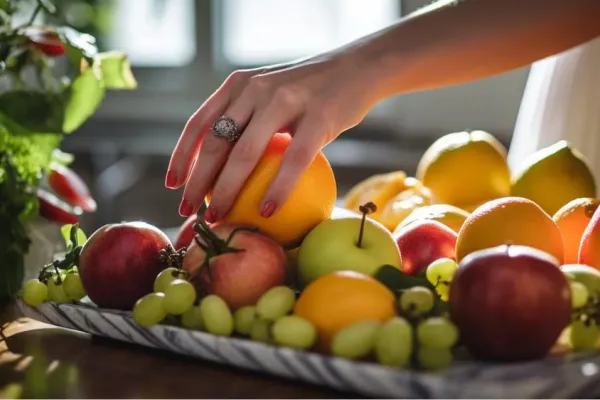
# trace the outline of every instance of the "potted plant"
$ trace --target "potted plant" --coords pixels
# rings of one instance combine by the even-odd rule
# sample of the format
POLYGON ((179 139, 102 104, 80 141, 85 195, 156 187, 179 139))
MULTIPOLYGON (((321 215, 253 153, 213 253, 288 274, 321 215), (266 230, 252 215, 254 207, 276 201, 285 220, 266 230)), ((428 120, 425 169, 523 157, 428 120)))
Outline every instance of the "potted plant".
POLYGON ((0 0, 0 257, 0 299, 13 298, 19 290, 28 271, 34 273, 64 245, 61 233, 61 225, 78 223, 78 216, 83 212, 94 212, 96 205, 86 185, 68 166, 73 159, 72 155, 60 152, 60 145, 64 136, 77 130, 98 109, 107 89, 133 89, 137 86, 125 54, 118 52, 99 52, 95 38, 65 25, 40 25, 35 22, 42 17, 58 15, 56 6, 49 0, 36 0, 29 19, 22 25, 13 23, 19 6, 28 3, 16 0, 0 0))

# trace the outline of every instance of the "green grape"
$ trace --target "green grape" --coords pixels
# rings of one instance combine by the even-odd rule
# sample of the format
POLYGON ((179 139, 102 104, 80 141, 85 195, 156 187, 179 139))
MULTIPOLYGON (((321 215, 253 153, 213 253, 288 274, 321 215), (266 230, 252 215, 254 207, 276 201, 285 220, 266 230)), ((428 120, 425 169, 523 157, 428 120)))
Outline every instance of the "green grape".
POLYGON ((435 288, 436 293, 439 295, 441 300, 445 302, 448 302, 449 298, 450 286, 444 283, 439 283, 435 288))
POLYGON ((160 272, 155 279, 153 288, 154 292, 162 292, 164 293, 166 289, 171 282, 179 277, 179 270, 173 267, 169 267, 160 272))
POLYGON ((260 319, 255 319, 252 324, 250 332, 250 338, 255 341, 266 343, 272 343, 271 330, 271 323, 272 322, 260 319))
POLYGON ((150 293, 137 300, 133 308, 133 318, 136 323, 144 327, 150 327, 159 323, 168 315, 164 309, 164 304, 165 295, 162 293, 150 293))
POLYGON ((36 307, 40 305, 47 299, 48 295, 48 287, 43 283, 37 279, 30 279, 23 287, 22 294, 22 298, 24 302, 31 306, 36 307))
POLYGON ((205 328, 211 334, 222 336, 230 336, 233 332, 234 326, 234 322, 232 314, 226 302, 216 295, 207 295, 200 303, 201 313, 205 328))
POLYGON ((580 320, 576 320, 570 325, 569 340, 572 348, 577 351, 591 350, 595 348, 600 336, 600 330, 598 326, 592 322, 588 324, 580 320))
POLYGON ((275 321, 272 327, 272 333, 274 341, 279 345, 299 349, 309 349, 314 345, 317 339, 317 331, 313 324, 303 318, 296 316, 285 316, 275 321))
POLYGON ((67 296, 73 300, 78 301, 82 299, 86 295, 79 273, 71 273, 67 274, 63 282, 64 290, 67 296))
POLYGON ((239 334, 244 335, 249 335, 251 331, 253 322, 256 318, 256 306, 245 306, 238 309, 234 314, 234 321, 235 329, 239 334))
POLYGON ((411 324, 403 318, 399 317, 395 317, 383 324, 378 331, 375 337, 375 351, 377 359, 380 364, 392 367, 401 367, 407 364, 411 356, 413 348, 413 332, 411 324))
POLYGON ((458 330, 454 324, 446 318, 442 317, 432 317, 427 319, 417 325, 417 340, 424 346, 434 349, 448 349, 452 347, 457 343, 459 336, 458 330))
POLYGON ((457 263, 453 260, 449 258, 442 258, 433 262, 427 267, 426 272, 426 277, 429 282, 434 286, 438 284, 438 282, 445 282, 450 283, 452 279, 458 268, 457 263))
POLYGON ((204 327, 204 321, 203 323, 201 308, 198 306, 193 306, 183 313, 181 318, 181 322, 182 326, 189 329, 198 330, 202 330, 204 327))
POLYGON ((58 276, 52 276, 48 281, 48 300, 58 303, 70 303, 71 299, 67 295, 65 292, 63 283, 58 281, 58 276))
POLYGON ((573 309, 576 309, 584 307, 587 304, 589 296, 589 292, 586 286, 579 282, 570 282, 571 296, 571 304, 573 309))
POLYGON ((400 308, 406 315, 415 317, 421 315, 427 314, 433 308, 435 299, 433 294, 430 289, 422 286, 415 286, 405 291, 401 296, 399 300, 399 304, 400 308))
POLYGON ((366 320, 348 326, 342 329, 335 334, 331 342, 331 350, 333 355, 340 357, 351 359, 357 359, 365 357, 373 350, 376 334, 381 324, 378 321, 366 320))
POLYGON ((260 297, 256 305, 256 310, 259 317, 266 320, 273 321, 289 313, 293 309, 295 302, 295 294, 293 290, 286 286, 278 286, 270 289, 260 297))
POLYGON ((419 346, 417 353, 417 358, 419 363, 422 368, 429 370, 437 370, 449 367, 453 361, 453 357, 451 349, 447 348, 442 349, 438 348, 432 348, 425 346, 419 346))
POLYGON ((163 304, 166 312, 170 314, 179 315, 183 313, 192 307, 197 297, 196 291, 193 285, 189 282, 183 279, 175 279, 167 286, 164 292, 165 296, 163 304))

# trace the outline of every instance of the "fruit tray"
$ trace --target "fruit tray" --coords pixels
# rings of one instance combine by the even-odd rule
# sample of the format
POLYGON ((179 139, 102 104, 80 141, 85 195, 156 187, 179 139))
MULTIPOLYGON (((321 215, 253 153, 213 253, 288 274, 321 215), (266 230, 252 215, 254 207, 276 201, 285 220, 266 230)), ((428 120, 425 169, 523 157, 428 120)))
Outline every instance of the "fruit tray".
POLYGON ((189 330, 167 325, 157 325, 147 329, 141 327, 134 322, 130 312, 102 309, 86 305, 60 304, 49 302, 33 308, 19 299, 17 305, 25 316, 42 322, 95 335, 180 354, 243 369, 247 369, 281 377, 329 387, 347 392, 351 391, 366 396, 382 398, 594 398, 600 397, 600 353, 576 353, 565 355, 556 355, 534 362, 511 364, 489 364, 459 358, 444 372, 425 373, 401 369, 394 369, 367 362, 356 362, 309 352, 298 351, 269 345, 243 339, 216 336, 203 332, 189 330))

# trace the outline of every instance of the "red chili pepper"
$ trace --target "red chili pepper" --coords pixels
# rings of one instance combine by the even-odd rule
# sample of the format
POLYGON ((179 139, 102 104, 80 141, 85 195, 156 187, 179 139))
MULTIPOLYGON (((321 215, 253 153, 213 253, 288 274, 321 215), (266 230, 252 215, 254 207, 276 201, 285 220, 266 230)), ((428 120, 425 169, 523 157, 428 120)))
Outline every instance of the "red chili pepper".
POLYGON ((50 167, 50 172, 48 178, 48 182, 50 186, 56 193, 60 197, 71 205, 79 207, 85 211, 89 212, 93 212, 97 209, 97 205, 95 201, 92 197, 89 189, 79 175, 69 168, 59 163, 52 163, 50 167))
POLYGON ((37 191, 37 196, 39 203, 39 214, 43 217, 53 222, 59 223, 63 225, 66 224, 74 224, 79 222, 78 216, 74 214, 77 210, 70 210, 67 205, 62 202, 59 198, 50 192, 40 188, 37 191))
POLYGON ((65 47, 56 32, 47 29, 31 28, 26 33, 31 43, 46 55, 50 57, 58 57, 65 54, 65 47))

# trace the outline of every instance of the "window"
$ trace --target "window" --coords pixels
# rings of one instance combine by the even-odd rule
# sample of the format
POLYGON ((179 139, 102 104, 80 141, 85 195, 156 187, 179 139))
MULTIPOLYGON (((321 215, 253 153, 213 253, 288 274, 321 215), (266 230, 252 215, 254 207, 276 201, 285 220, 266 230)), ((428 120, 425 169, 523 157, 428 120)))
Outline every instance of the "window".
POLYGON ((108 47, 121 50, 127 53, 133 66, 142 67, 179 67, 189 64, 196 57, 196 42, 194 8, 194 0, 122 0, 114 2, 112 28, 105 39, 108 47))
POLYGON ((334 48, 385 27, 396 21, 400 14, 399 0, 219 0, 220 41, 216 49, 227 64, 237 66, 260 65, 290 60, 334 48))

